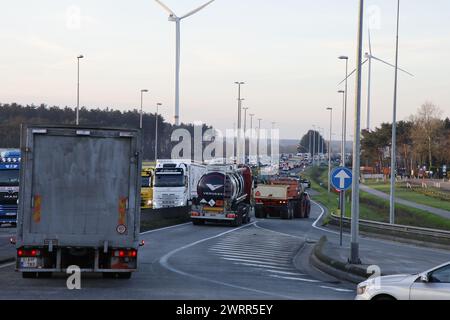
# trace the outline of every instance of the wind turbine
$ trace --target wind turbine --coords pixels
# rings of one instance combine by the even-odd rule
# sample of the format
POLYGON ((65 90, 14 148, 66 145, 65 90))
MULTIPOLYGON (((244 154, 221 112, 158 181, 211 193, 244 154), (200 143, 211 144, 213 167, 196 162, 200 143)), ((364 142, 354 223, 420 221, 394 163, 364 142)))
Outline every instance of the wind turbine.
POLYGON ((176 80, 175 87, 175 124, 177 127, 180 123, 179 97, 180 81, 180 22, 184 19, 193 15, 201 10, 216 0, 211 0, 194 10, 193 10, 186 14, 180 17, 177 16, 169 7, 159 0, 154 0, 160 5, 161 5, 163 9, 169 13, 169 22, 176 22, 176 69, 175 82, 176 80))
MULTIPOLYGON (((381 59, 373 55, 372 52, 371 34, 369 29, 368 33, 369 51, 364 54, 366 59, 362 62, 362 66, 369 61, 368 68, 368 83, 367 106, 367 130, 371 130, 371 123, 370 119, 371 115, 371 88, 372 66, 372 60, 378 61, 391 67, 395 69, 396 66, 381 59)), ((349 74, 347 78, 340 82, 339 85, 343 83, 347 79, 353 75, 356 71, 356 69, 349 74)), ((401 68, 397 69, 413 77, 414 75, 407 71, 401 68)))

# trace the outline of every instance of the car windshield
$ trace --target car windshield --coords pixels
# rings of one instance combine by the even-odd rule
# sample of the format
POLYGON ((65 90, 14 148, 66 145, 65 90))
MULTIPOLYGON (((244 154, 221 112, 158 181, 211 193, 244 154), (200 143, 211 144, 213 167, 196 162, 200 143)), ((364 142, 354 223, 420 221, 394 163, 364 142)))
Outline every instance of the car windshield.
POLYGON ((185 184, 184 177, 182 173, 178 174, 157 174, 155 177, 155 181, 154 186, 157 187, 183 187, 185 184))
POLYGON ((0 186, 18 186, 19 184, 19 170, 0 170, 0 186))

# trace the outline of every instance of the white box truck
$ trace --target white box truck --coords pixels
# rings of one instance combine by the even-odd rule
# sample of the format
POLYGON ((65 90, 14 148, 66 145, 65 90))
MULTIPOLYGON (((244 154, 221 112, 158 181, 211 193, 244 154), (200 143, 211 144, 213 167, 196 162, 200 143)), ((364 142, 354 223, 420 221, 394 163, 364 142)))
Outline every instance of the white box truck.
POLYGON ((139 130, 90 128, 59 126, 29 126, 22 128, 21 144, 22 160, 16 245, 17 253, 16 268, 25 278, 44 277, 50 276, 54 272, 65 272, 70 266, 76 266, 83 272, 102 272, 104 277, 130 278, 133 271, 137 271, 137 254, 139 245, 140 215, 141 149, 141 139, 139 130))
POLYGON ((158 160, 155 171, 155 176, 153 194, 153 209, 158 209, 182 207, 186 207, 192 199, 197 197, 197 184, 206 171, 206 166, 202 164, 196 163, 190 160, 158 160))

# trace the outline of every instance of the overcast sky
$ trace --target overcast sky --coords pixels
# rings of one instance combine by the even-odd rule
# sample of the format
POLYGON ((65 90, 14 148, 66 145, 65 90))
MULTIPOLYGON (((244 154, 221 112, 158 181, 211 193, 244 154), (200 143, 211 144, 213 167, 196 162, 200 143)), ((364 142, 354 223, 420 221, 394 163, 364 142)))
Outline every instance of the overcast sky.
MULTIPOLYGON (((337 84, 344 76, 344 63, 336 58, 342 54, 350 56, 350 70, 355 67, 358 0, 217 0, 204 10, 182 22, 181 120, 185 122, 202 121, 221 129, 232 128, 236 118, 236 81, 246 81, 243 91, 244 103, 257 118, 263 118, 263 126, 270 127, 272 121, 276 122, 283 138, 299 138, 313 125, 328 129, 328 115, 324 108, 331 106, 336 110, 334 134, 340 132, 341 100, 337 84)), ((167 14, 152 0, 121 1, 117 0, 38 0, 0 0, 0 103, 13 103, 76 106, 76 55, 85 54, 81 67, 81 105, 89 107, 132 109, 140 104, 140 88, 150 89, 150 94, 145 99, 145 111, 154 113, 156 102, 163 102, 162 114, 171 123, 174 115, 174 77, 175 25, 167 20, 167 14)), ((415 74, 415 78, 399 74, 399 120, 408 117, 425 101, 432 101, 443 110, 445 116, 450 116, 450 0, 402 0, 400 46, 400 66, 415 74)), ((366 9, 372 25, 373 55, 394 63, 396 0, 366 0, 366 9)), ((392 114, 394 70, 379 63, 373 63, 373 124, 390 121, 392 114)), ((206 0, 166 0, 167 5, 181 15, 202 4, 206 0)), ((353 77, 349 84, 349 130, 353 130, 355 81, 353 77)), ((363 73, 363 120, 366 114, 367 68, 363 73)), ((367 37, 365 33, 364 51, 367 51, 367 37)))

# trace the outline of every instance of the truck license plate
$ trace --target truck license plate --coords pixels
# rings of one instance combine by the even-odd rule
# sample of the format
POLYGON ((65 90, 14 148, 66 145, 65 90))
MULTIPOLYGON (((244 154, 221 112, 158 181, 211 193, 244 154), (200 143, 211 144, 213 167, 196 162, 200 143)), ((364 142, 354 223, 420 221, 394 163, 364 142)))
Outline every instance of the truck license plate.
POLYGON ((37 258, 30 257, 20 258, 20 266, 23 268, 36 268, 37 266, 37 258))

